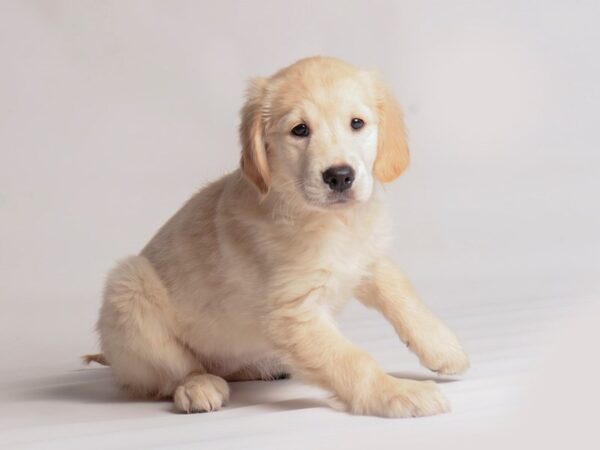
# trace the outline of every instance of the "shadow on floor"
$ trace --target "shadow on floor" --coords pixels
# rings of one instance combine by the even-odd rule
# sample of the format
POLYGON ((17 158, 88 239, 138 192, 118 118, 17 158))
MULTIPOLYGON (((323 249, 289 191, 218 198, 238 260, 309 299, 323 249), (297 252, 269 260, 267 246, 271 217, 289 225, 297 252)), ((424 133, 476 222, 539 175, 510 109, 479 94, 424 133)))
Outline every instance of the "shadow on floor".
POLYGON ((414 380, 419 381, 433 381, 437 383, 449 383, 459 381, 459 379, 454 378, 447 376, 440 376, 433 374, 430 376, 413 373, 395 372, 391 372, 387 374, 397 378, 402 378, 414 380))
POLYGON ((134 401, 139 402, 147 402, 147 400, 133 399, 115 385, 109 368, 91 368, 72 371, 59 375, 37 378, 28 382, 26 381, 15 387, 12 392, 12 397, 25 401, 31 400, 42 401, 67 401, 87 403, 113 403, 134 401))
MULTIPOLYGON (((38 378, 34 380, 21 382, 10 389, 9 397, 22 401, 54 401, 75 402, 91 404, 98 403, 165 403, 171 400, 133 398, 116 386, 109 368, 88 368, 69 372, 59 375, 38 378)), ((323 394, 312 388, 304 386, 298 381, 285 379, 272 381, 251 381, 230 383, 231 391, 231 399, 226 408, 229 410, 248 407, 257 407, 261 409, 273 411, 295 410, 328 407, 327 400, 323 398, 323 394), (298 398, 290 398, 294 393, 304 395, 298 398), (315 394, 313 398, 304 396, 315 394)), ((440 383, 458 381, 450 378, 442 378, 434 376, 424 376, 419 374, 394 372, 389 374, 395 377, 422 381, 431 380, 440 383)))

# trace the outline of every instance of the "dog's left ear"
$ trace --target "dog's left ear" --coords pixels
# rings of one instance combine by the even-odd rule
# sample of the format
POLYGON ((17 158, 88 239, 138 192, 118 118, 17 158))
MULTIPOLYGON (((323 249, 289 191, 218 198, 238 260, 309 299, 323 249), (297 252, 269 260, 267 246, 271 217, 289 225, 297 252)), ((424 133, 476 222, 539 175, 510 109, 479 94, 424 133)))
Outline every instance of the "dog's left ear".
POLYGON ((271 181, 271 175, 267 158, 267 150, 264 135, 265 127, 263 117, 263 110, 266 84, 268 80, 261 78, 250 80, 247 92, 247 100, 241 111, 240 137, 242 148, 242 152, 240 164, 242 172, 247 179, 254 185, 263 197, 269 192, 271 181))
POLYGON ((381 81, 376 80, 375 90, 377 98, 377 111, 379 120, 378 129, 378 145, 377 154, 373 169, 374 174, 378 180, 384 183, 390 182, 397 178, 407 168, 409 161, 409 151, 407 143, 404 121, 402 112, 399 105, 390 91, 381 81))

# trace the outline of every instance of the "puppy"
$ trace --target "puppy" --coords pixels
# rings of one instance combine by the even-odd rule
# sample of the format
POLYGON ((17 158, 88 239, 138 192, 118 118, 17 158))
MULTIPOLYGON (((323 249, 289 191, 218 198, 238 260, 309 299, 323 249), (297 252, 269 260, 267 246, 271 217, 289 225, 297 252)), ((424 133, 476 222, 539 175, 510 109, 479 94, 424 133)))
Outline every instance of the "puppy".
POLYGON ((333 315, 352 297, 381 312, 391 323, 402 341, 418 356, 423 365, 439 373, 452 374, 464 371, 470 364, 455 335, 423 305, 406 279, 385 255, 390 227, 382 206, 381 185, 397 178, 405 170, 409 159, 402 115, 399 106, 377 77, 330 57, 305 58, 269 77, 252 80, 241 115, 241 167, 196 193, 158 232, 138 256, 126 257, 108 276, 98 324, 102 353, 87 358, 110 364, 117 383, 138 394, 173 398, 175 409, 187 413, 218 410, 229 399, 228 381, 278 378, 290 373, 334 393, 335 405, 356 414, 396 417, 432 415, 448 411, 448 405, 433 382, 398 379, 386 374, 373 358, 347 340, 336 328, 333 315))

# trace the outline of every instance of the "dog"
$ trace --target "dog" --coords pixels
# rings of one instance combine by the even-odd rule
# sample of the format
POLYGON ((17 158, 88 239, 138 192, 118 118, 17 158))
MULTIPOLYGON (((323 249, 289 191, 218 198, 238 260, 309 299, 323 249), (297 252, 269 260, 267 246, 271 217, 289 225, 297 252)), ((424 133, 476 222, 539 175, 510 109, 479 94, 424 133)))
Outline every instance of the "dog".
POLYGON ((219 410, 229 399, 228 381, 277 379, 290 374, 332 392, 332 405, 355 414, 395 417, 434 415, 450 409, 434 382, 399 379, 386 374, 371 356, 348 341, 335 326, 334 315, 352 297, 384 314, 399 336, 427 368, 441 374, 457 374, 467 369, 470 363, 455 335, 421 302, 409 282, 386 256, 391 228, 383 203, 382 185, 395 179, 407 168, 409 157, 402 112, 390 91, 377 76, 331 57, 310 57, 297 62, 270 77, 251 79, 241 114, 241 163, 238 169, 200 190, 160 229, 139 255, 124 258, 108 275, 97 328, 103 353, 86 358, 110 365, 117 383, 137 395, 173 398, 175 410, 188 413, 219 410))

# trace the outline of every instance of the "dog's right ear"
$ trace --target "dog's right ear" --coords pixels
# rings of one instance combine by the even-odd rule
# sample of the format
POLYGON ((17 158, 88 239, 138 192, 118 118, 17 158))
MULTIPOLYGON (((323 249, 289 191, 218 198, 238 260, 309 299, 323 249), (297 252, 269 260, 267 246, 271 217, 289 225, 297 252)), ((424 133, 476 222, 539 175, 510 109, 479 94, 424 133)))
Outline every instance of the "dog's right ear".
POLYGON ((264 117, 264 107, 265 91, 267 80, 263 78, 251 79, 248 86, 246 102, 241 111, 240 138, 242 147, 241 164, 241 168, 243 175, 257 188, 263 197, 268 193, 270 188, 271 178, 267 157, 267 150, 264 135, 265 130, 264 117))

